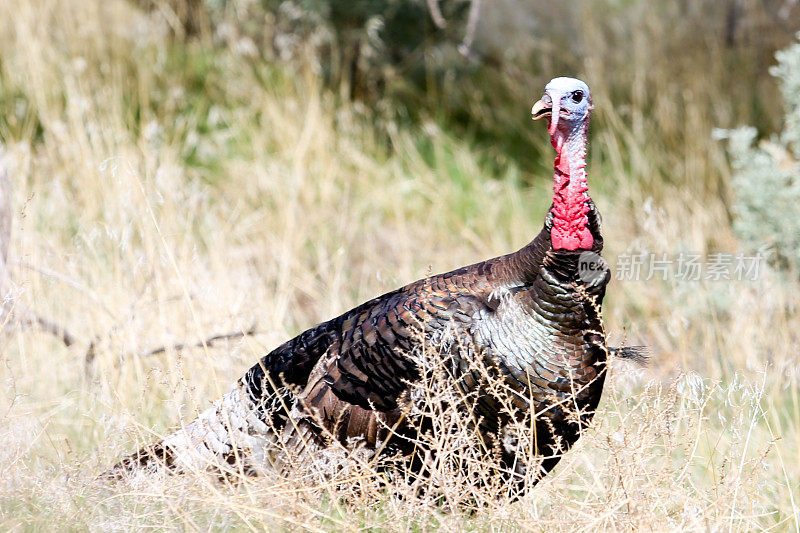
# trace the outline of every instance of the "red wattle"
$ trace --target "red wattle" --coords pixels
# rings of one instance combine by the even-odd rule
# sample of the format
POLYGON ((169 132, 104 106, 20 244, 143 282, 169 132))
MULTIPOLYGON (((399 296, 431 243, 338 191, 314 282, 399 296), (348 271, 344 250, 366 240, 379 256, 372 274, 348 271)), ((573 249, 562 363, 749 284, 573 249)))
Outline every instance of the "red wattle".
POLYGON ((588 186, 584 171, 585 163, 582 159, 574 168, 570 168, 568 157, 562 157, 563 140, 557 139, 558 135, 551 139, 557 151, 554 168, 553 225, 551 232, 551 240, 553 248, 557 250, 568 250, 591 249, 594 243, 592 235, 588 227, 588 217, 589 207, 587 203, 588 186))

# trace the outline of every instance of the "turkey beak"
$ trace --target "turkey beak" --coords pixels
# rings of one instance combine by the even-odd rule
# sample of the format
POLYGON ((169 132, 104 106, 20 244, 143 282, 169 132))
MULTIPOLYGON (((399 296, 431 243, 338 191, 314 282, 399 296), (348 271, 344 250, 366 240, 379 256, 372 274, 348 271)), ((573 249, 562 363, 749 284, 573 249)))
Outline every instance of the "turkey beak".
POLYGON ((551 106, 545 103, 543 98, 536 102, 533 106, 531 110, 532 119, 535 120, 541 119, 551 113, 551 106))
POLYGON ((560 95, 556 94, 545 93, 545 95, 538 101, 534 104, 531 111, 533 120, 537 120, 546 116, 550 116, 550 123, 548 129, 551 136, 555 134, 559 118, 560 108, 560 95))

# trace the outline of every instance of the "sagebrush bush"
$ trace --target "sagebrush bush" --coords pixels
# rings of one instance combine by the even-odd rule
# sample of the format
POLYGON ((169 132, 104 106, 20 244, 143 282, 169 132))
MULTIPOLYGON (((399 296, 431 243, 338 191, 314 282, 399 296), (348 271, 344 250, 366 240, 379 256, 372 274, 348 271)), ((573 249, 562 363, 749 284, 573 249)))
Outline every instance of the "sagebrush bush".
POLYGON ((785 107, 785 121, 783 129, 779 134, 756 144, 757 130, 752 127, 744 127, 734 130, 717 132, 722 137, 727 137, 734 170, 732 185, 735 195, 733 228, 749 252, 769 251, 771 261, 778 267, 796 270, 800 267, 800 162, 800 55, 800 43, 795 43, 775 55, 779 63, 769 71, 779 79, 785 107))

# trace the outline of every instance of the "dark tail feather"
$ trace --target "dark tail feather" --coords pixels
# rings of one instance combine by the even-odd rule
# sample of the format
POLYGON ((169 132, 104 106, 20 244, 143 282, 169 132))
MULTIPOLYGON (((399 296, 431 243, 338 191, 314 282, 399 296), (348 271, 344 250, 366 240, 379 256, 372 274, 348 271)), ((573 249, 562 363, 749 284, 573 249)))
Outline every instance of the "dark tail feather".
POLYGON ((609 347, 608 350, 613 356, 625 359, 630 360, 642 366, 645 366, 649 363, 651 355, 651 349, 647 346, 626 346, 622 347, 609 347))

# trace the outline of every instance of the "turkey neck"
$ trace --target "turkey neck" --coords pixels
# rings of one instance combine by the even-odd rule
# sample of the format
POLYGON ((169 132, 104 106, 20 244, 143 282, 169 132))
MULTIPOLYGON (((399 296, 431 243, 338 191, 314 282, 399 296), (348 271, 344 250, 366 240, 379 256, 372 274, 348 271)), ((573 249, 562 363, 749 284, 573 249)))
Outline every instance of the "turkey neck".
POLYGON ((542 266, 558 270, 567 278, 577 267, 580 251, 587 249, 599 254, 603 246, 599 215, 591 210, 591 199, 588 194, 585 156, 587 147, 588 118, 566 131, 556 130, 551 137, 551 142, 555 149, 553 204, 546 218, 543 230, 527 245, 504 259, 496 272, 506 281, 512 283, 529 283, 539 275, 542 266))
MULTIPOLYGON (((585 168, 586 149, 589 118, 587 116, 582 122, 573 126, 565 132, 558 128, 551 137, 551 142, 557 153, 554 164, 554 189, 552 213, 553 217, 553 225, 551 231, 551 242, 554 250, 591 250, 594 242, 589 226, 588 184, 585 168)), ((571 126, 567 122, 564 126, 571 126)))

